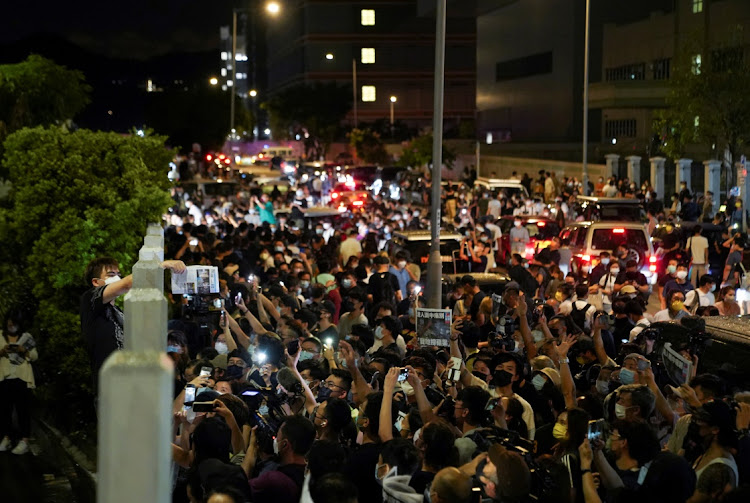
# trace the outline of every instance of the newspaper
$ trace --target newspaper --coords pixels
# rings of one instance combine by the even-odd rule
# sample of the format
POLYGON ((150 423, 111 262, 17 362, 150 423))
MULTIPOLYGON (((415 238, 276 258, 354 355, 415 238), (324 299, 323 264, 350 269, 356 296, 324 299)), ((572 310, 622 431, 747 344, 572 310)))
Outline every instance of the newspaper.
POLYGON ((662 356, 665 368, 670 379, 678 386, 684 383, 688 383, 692 373, 692 362, 684 357, 679 353, 672 349, 671 343, 665 343, 662 352, 662 356))
POLYGON ((172 273, 171 288, 173 294, 204 295, 219 293, 219 276, 218 267, 197 265, 192 266, 188 266, 186 272, 180 274, 172 273))
POLYGON ((417 340, 420 346, 431 346, 450 347, 450 329, 452 322, 452 311, 449 309, 435 309, 417 308, 416 313, 416 322, 417 340))

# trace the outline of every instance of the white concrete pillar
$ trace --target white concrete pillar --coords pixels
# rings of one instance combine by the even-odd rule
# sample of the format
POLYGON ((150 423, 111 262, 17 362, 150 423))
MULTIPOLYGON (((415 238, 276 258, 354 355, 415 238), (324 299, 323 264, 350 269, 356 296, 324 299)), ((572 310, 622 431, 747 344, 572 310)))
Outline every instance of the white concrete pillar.
POLYGON ((614 176, 618 173, 619 160, 620 156, 617 154, 608 154, 604 156, 606 160, 606 166, 605 181, 606 183, 606 178, 614 176))
POLYGON ((649 159, 651 164, 651 175, 650 182, 653 191, 657 193, 657 198, 665 201, 665 183, 664 179, 665 163, 666 159, 663 157, 653 157, 649 159))
POLYGON ((626 157, 628 164, 628 177, 631 183, 635 183, 636 187, 639 187, 641 183, 640 176, 640 165, 641 157, 633 155, 626 157))
POLYGON ((715 160, 704 161, 705 170, 704 174, 705 178, 704 189, 704 193, 710 191, 713 193, 713 206, 712 211, 714 215, 718 210, 720 198, 720 187, 721 161, 715 160))
POLYGON ((675 161, 677 169, 676 173, 675 190, 674 192, 679 194, 680 190, 680 185, 682 181, 685 181, 689 190, 691 189, 691 173, 692 159, 681 158, 676 160, 675 161))
POLYGON ((160 264, 163 257, 163 231, 159 225, 150 225, 139 255, 139 261, 133 266, 133 287, 126 297, 124 309, 125 348, 110 355, 101 368, 99 382, 98 471, 97 503, 128 503, 134 501, 165 503, 171 502, 171 457, 173 378, 174 368, 171 359, 165 354, 167 324, 166 301, 163 294, 163 271, 160 264))

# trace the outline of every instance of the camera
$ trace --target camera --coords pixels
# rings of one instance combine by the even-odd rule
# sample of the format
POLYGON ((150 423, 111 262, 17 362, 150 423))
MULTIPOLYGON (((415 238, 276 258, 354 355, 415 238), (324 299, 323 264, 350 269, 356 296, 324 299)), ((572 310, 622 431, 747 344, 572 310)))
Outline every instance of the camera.
POLYGON ((215 408, 213 400, 212 402, 194 402, 192 406, 192 410, 197 413, 202 412, 213 412, 215 408))

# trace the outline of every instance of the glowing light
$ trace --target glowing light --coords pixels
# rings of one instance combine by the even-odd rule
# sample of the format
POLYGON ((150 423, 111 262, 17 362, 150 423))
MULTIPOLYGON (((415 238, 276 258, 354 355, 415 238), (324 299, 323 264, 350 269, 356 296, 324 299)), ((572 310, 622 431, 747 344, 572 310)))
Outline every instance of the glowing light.
POLYGON ((266 5, 266 9, 269 14, 273 15, 277 15, 280 11, 281 10, 280 5, 278 2, 270 2, 266 5))

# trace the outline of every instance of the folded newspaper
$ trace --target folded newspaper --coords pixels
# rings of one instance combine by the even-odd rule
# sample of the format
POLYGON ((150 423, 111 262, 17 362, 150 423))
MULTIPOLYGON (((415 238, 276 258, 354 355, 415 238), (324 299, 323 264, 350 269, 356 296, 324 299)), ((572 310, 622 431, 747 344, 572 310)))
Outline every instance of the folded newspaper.
POLYGON ((186 271, 180 274, 172 273, 171 278, 171 288, 173 294, 204 295, 219 293, 219 274, 218 267, 197 265, 192 266, 188 266, 186 271))

